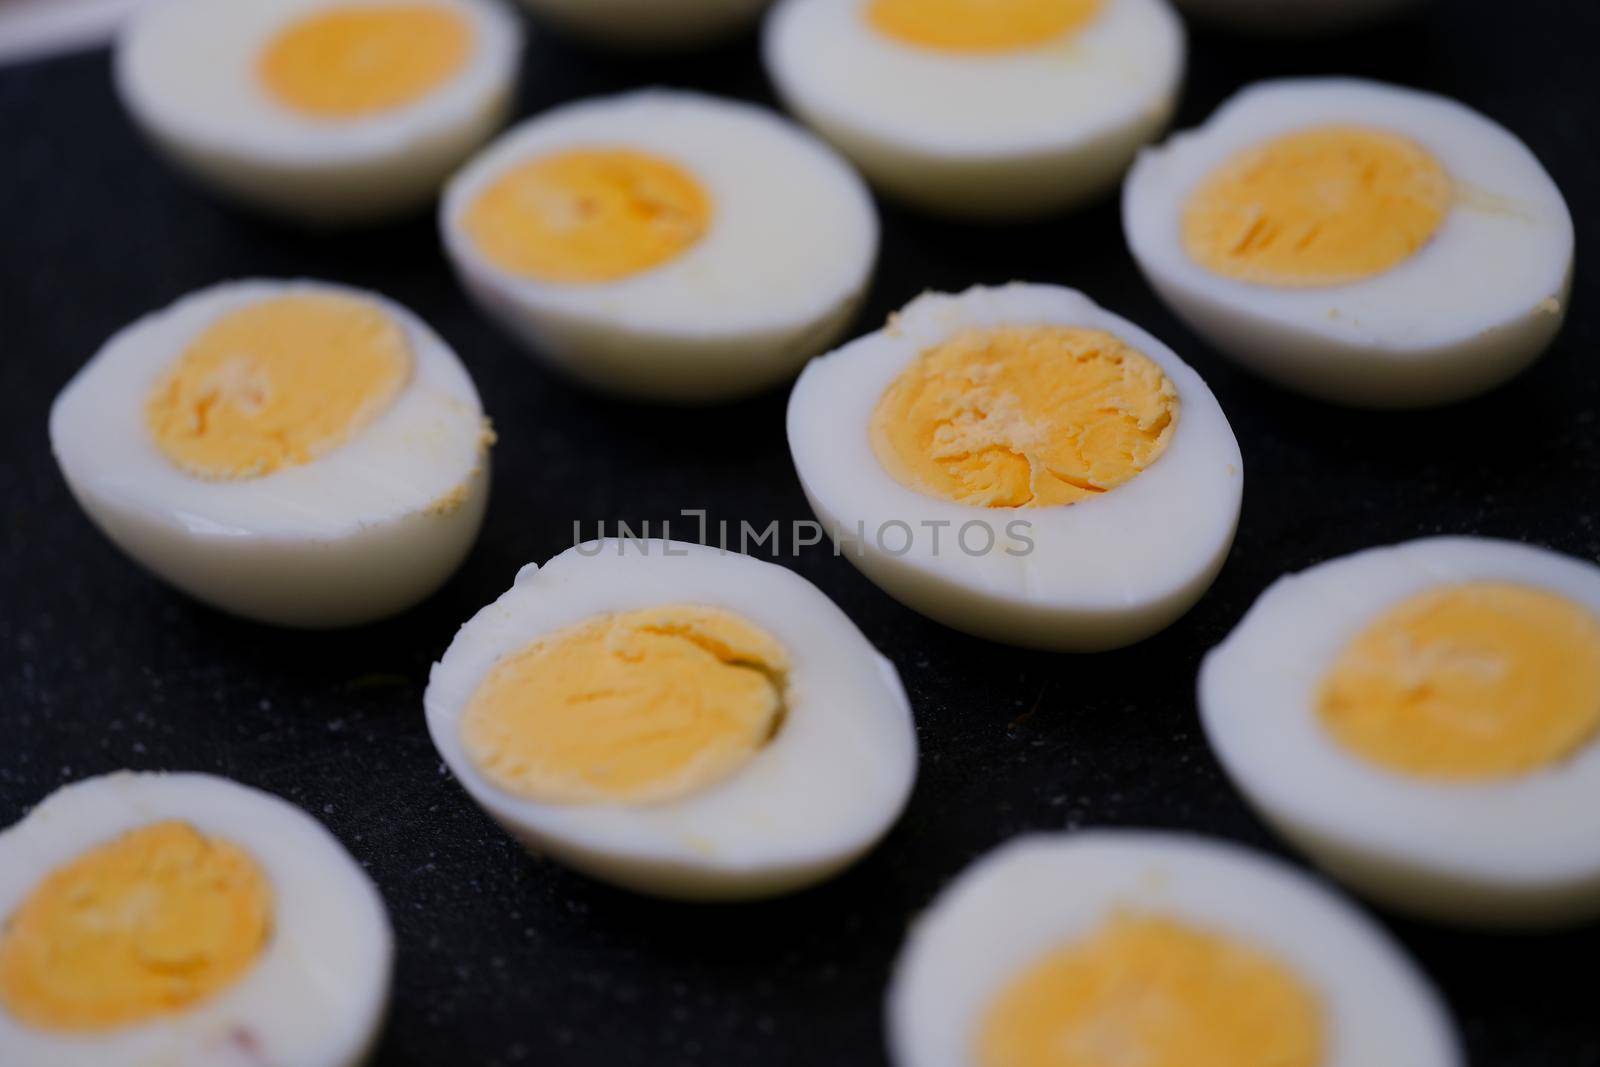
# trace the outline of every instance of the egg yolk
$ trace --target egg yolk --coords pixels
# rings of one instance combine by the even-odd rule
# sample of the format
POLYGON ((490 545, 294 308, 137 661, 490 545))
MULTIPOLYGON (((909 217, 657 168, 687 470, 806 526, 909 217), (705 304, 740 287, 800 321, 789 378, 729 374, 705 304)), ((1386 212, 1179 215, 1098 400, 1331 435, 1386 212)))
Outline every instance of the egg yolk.
POLYGON ((1063 326, 1007 327, 968 329, 921 354, 891 385, 874 410, 870 430, 873 447, 884 468, 900 483, 922 494, 977 507, 1045 507, 1076 503, 1122 485, 1155 462, 1169 446, 1181 404, 1175 387, 1156 363, 1105 331, 1063 326))
POLYGON ((165 373, 147 400, 146 423, 159 449, 181 470, 206 479, 245 479, 304 464, 348 442, 389 407, 408 383, 413 359, 403 328, 372 303, 344 296, 319 294, 284 296, 263 300, 222 316, 199 335, 165 373))
POLYGON ((691 795, 729 777, 774 736, 784 717, 787 655, 775 638, 739 615, 709 606, 670 605, 595 617, 548 635, 498 663, 473 694, 463 715, 462 734, 467 754, 492 782, 513 794, 544 802, 645 804, 691 795))
POLYGON ((656 268, 682 255, 701 240, 710 228, 713 210, 711 195, 692 174, 665 158, 631 149, 580 149, 542 156, 507 170, 479 194, 462 217, 465 231, 490 262, 513 274, 550 283, 589 284, 616 281, 656 268))
POLYGON ((1213 172, 1190 197, 1183 214, 1182 235, 1189 257, 1210 271, 1240 281, 1279 287, 1310 287, 1346 284, 1379 275, 1404 262, 1429 242, 1449 213, 1453 197, 1452 181, 1438 160, 1412 140, 1382 130, 1351 127, 1323 127, 1288 134, 1242 152, 1213 172))
POLYGON ((1588 609, 1554 592, 1510 583, 1476 582, 1435 588, 1409 598, 1382 614, 1345 647, 1322 682, 1317 705, 1322 725, 1349 751, 1388 770, 1419 777, 1462 780, 1507 778, 1549 767, 1573 756, 1600 731, 1600 619, 1588 609))
POLYGON ((466 65, 473 46, 473 29, 458 12, 428 3, 340 5, 292 22, 271 40, 259 60, 259 76, 271 95, 290 109, 321 119, 355 119, 411 105, 450 81, 466 65))
POLYGON ((1323 1017, 1318 998, 1290 968, 1254 947, 1168 918, 1121 914, 1081 941, 1059 947, 1012 979, 991 1002, 981 1020, 974 1053, 980 1067, 1313 1067, 1324 1062, 1323 1017))
POLYGON ((29 1025, 57 1031, 90 1032, 137 1024, 186 1010, 231 986, 258 960, 272 934, 273 893, 265 873, 245 851, 224 839, 207 837, 184 822, 168 821, 145 826, 94 848, 45 876, 0 931, 0 1001, 11 1015, 29 1025))
POLYGON ((981 53, 1019 50, 1040 46, 1081 30, 1099 14, 1103 0, 872 0, 865 11, 869 23, 875 30, 897 41, 919 47, 944 51, 981 53))

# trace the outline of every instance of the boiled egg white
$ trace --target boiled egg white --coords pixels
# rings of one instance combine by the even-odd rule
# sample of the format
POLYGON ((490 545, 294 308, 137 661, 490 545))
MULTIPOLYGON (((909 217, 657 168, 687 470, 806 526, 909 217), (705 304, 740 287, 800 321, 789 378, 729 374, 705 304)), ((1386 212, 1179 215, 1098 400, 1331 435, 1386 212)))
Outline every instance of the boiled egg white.
POLYGON ((1184 11, 1206 20, 1248 31, 1300 36, 1324 32, 1337 32, 1405 13, 1421 7, 1426 0, 1175 0, 1184 11))
POLYGON ((464 285, 486 312, 547 363, 590 385, 632 396, 691 403, 723 400, 775 385, 832 342, 849 323, 868 284, 878 248, 878 224, 870 196, 857 176, 819 141, 763 108, 687 92, 652 90, 561 106, 515 128, 475 159, 450 184, 440 211, 445 246, 464 285))
POLYGON ((257 209, 315 224, 366 221, 418 210, 434 197, 447 176, 502 123, 511 105, 521 54, 521 29, 515 18, 496 0, 166 0, 142 6, 128 23, 115 50, 115 82, 128 112, 167 158, 201 182, 257 209))
POLYGON ((905 803, 915 775, 916 747, 909 707, 895 669, 820 591, 786 568, 733 553, 670 541, 605 540, 576 545, 541 567, 524 567, 513 588, 464 625, 432 673, 425 697, 428 728, 445 763, 478 804, 526 846, 606 882, 664 897, 712 900, 757 897, 793 890, 829 877, 864 854, 891 826, 905 803))
POLYGON ((929 211, 958 217, 1017 218, 1068 208, 1114 188, 1141 146, 1160 134, 1176 105, 1186 60, 1183 25, 1166 0, 780 0, 767 19, 763 44, 767 69, 787 107, 845 152, 880 190, 929 211))
POLYGON ((258 280, 229 283, 198 292, 119 331, 65 386, 50 412, 50 443, 71 492, 95 524, 124 552, 179 589, 226 611, 265 622, 310 627, 350 625, 397 613, 431 593, 456 569, 479 533, 488 494, 490 432, 474 386, 450 347, 409 311, 374 294, 319 282, 258 280))
POLYGON ((525 7, 574 35, 599 44, 638 50, 671 49, 702 45, 727 36, 753 24, 769 0, 521 0, 525 7))
POLYGON ((1600 809, 1600 566, 1514 542, 1444 536, 1373 549, 1323 563, 1275 582, 1204 662, 1198 686, 1205 733, 1229 775, 1262 816, 1335 876, 1382 903, 1420 916, 1493 926, 1550 924, 1600 915, 1600 845, 1593 814, 1600 809))
POLYGON ((977 861, 949 886, 910 930, 888 994, 888 1036, 895 1067, 1033 1067, 1042 1065, 1172 1067, 1460 1067, 1464 1062, 1450 1020, 1427 982, 1383 931, 1337 898, 1290 868, 1230 845, 1179 834, 1132 831, 1093 831, 1075 834, 1036 834, 1016 839, 977 861))
POLYGON ((956 629, 1007 643, 1056 650, 1090 651, 1124 646, 1164 628, 1187 610, 1208 588, 1227 555, 1237 525, 1243 485, 1241 454, 1226 418, 1202 379, 1160 340, 1074 291, 1056 286, 1014 284, 918 297, 883 328, 810 363, 793 390, 788 412, 788 438, 799 479, 821 524, 843 555, 900 602, 956 629))
POLYGON ((148 1065, 351 1067, 366 1058, 384 1016, 395 950, 382 899, 362 869, 327 830, 299 809, 269 794, 211 775, 120 772, 75 783, 54 792, 0 838, 0 1061, 11 1067, 144 1067, 148 1065))
POLYGON ((1142 154, 1124 186, 1123 220, 1130 249, 1149 281, 1172 309, 1217 347, 1260 375, 1313 396, 1364 407, 1401 408, 1444 403, 1485 391, 1522 371, 1546 349, 1564 320, 1572 276, 1575 231, 1564 199, 1536 158, 1513 134, 1461 104, 1427 93, 1349 78, 1262 82, 1235 95, 1203 126, 1142 154))

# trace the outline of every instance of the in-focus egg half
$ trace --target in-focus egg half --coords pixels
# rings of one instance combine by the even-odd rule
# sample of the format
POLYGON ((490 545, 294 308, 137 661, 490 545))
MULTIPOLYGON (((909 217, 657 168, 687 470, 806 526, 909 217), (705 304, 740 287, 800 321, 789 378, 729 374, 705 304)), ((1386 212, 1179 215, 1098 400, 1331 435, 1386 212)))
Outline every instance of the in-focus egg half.
POLYGON ((1175 0, 1181 8, 1195 16, 1243 30, 1296 36, 1344 30, 1408 12, 1421 7, 1428 0, 1175 0))
POLYGON ((705 44, 727 36, 753 24, 769 0, 521 0, 526 7, 570 33, 596 43, 631 49, 671 49, 705 44))
POLYGON ((1141 146, 1156 137, 1168 122, 1180 91, 1185 58, 1184 28, 1165 0, 781 0, 768 17, 764 45, 766 67, 787 107, 840 148, 883 191, 929 211, 961 217, 1015 218, 1067 208, 1114 188, 1141 146))
POLYGON ((1141 154, 1125 186, 1123 213, 1128 243, 1146 277, 1176 313, 1219 348, 1261 375, 1313 396, 1364 407, 1401 408, 1445 403, 1485 391, 1518 373, 1544 352, 1564 320, 1573 267, 1574 229, 1562 195, 1532 153, 1511 133, 1461 104, 1430 94, 1359 80, 1309 79, 1261 83, 1233 96, 1205 125, 1141 154))
POLYGON ((526 122, 497 141, 451 182, 441 210, 445 246, 466 288, 482 307, 539 357, 583 382, 623 394, 688 403, 723 400, 780 383, 846 328, 867 287, 878 248, 878 221, 869 195, 858 177, 824 145, 778 116, 757 107, 686 92, 651 90, 566 105, 526 122))
POLYGON ((432 674, 425 696, 428 728, 446 764, 479 805, 527 846, 604 881, 654 895, 707 900, 757 897, 793 890, 831 876, 866 852, 896 820, 914 782, 916 746, 908 704, 895 669, 821 592, 788 569, 740 555, 674 541, 589 541, 520 574, 513 588, 463 626, 432 674))
POLYGON ((1516 543, 1474 538, 1432 538, 1356 553, 1280 579, 1262 595, 1233 633, 1206 658, 1198 694, 1206 733, 1229 775, 1262 815, 1337 877, 1386 905, 1429 917, 1485 925, 1549 924, 1600 915, 1600 837, 1594 832, 1600 804, 1600 566, 1516 543))
POLYGON ((888 1036, 895 1067, 1331 1067, 1459 1067, 1464 1063, 1451 1023, 1430 986, 1385 934, 1353 909, 1288 867, 1230 846, 1181 835, 1131 831, 1099 831, 1068 835, 1032 835, 1015 840, 974 863, 912 927, 888 992, 888 1036))
POLYGON ((789 444, 804 492, 836 549, 899 601, 951 627, 998 641, 1047 649, 1090 651, 1124 646, 1160 630, 1186 611, 1210 586, 1232 543, 1242 496, 1242 459, 1227 419, 1201 378, 1162 342, 1075 291, 1054 286, 1014 284, 953 295, 926 294, 892 317, 887 326, 811 363, 796 384, 788 410, 789 444))
POLYGON ((244 281, 205 289, 132 324, 114 336, 61 391, 50 414, 50 442, 68 486, 94 523, 128 555, 185 592, 222 609, 260 621, 306 627, 350 625, 397 613, 431 593, 456 569, 478 534, 488 496, 490 432, 474 386, 452 350, 406 309, 373 294, 317 282, 244 281))
POLYGON ((0 1062, 10 1067, 151 1067, 157 1065, 349 1067, 364 1060, 382 1021, 392 972, 393 939, 381 899, 368 877, 331 834, 301 810, 268 794, 211 775, 119 773, 64 786, 0 836, 0 1062))
POLYGON ((142 6, 118 41, 115 79, 125 106, 157 147, 177 165, 210 186, 258 209, 314 223, 366 221, 419 209, 435 195, 448 175, 502 123, 511 105, 521 52, 521 31, 516 19, 495 0, 167 0, 142 6))

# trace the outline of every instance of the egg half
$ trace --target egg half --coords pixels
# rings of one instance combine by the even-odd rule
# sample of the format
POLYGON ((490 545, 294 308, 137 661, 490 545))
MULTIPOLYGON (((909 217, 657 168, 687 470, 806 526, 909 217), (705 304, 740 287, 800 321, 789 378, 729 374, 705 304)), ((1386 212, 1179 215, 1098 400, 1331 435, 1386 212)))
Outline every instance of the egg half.
POLYGON ((132 1067, 155 1064, 204 1064, 208 1067, 256 1067, 266 1063, 313 1067, 350 1067, 366 1058, 383 1018, 395 951, 382 900, 364 872, 331 834, 302 811, 270 795, 211 775, 120 773, 78 782, 56 791, 0 838, 0 1061, 12 1067, 132 1067))
POLYGON ((1459 1067, 1464 1063, 1450 1021, 1429 985, 1384 933, 1349 906, 1292 870, 1238 848, 1182 835, 1131 830, 1020 837, 972 864, 915 923, 897 963, 888 995, 888 1040, 896 1067, 1105 1067, 1113 1063, 1151 1067, 1459 1067))
POLYGON ((768 18, 763 42, 766 67, 787 107, 841 149, 883 191, 926 210, 959 217, 1014 218, 1065 209, 1113 188, 1141 146, 1160 134, 1176 105, 1186 57, 1182 24, 1165 0, 780 0, 768 18))
POLYGON ((953 295, 925 294, 891 319, 886 327, 809 364, 796 386, 788 409, 788 440, 802 487, 836 550, 902 603, 957 629, 1014 645, 1089 652, 1129 644, 1168 626, 1201 596, 1223 564, 1237 524, 1242 494, 1242 457, 1224 414, 1200 377, 1161 341, 1071 289, 1014 284, 953 295))
POLYGON ((127 110, 166 157, 203 183, 258 209, 312 223, 367 221, 419 209, 435 195, 446 177, 502 123, 511 105, 521 53, 521 26, 497 0, 168 0, 140 7, 117 42, 115 82, 127 110))
POLYGON ((1423 92, 1346 78, 1262 82, 1235 95, 1203 126, 1142 154, 1124 186, 1123 222, 1131 251, 1158 294, 1195 330, 1251 370, 1309 395, 1363 407, 1402 408, 1443 403, 1483 392, 1522 371, 1548 347, 1565 317, 1573 267, 1574 229, 1563 197, 1535 157, 1513 134, 1459 103, 1423 92))
POLYGON ((141 319, 115 335, 63 388, 50 414, 50 443, 69 488, 94 523, 127 554, 176 587, 221 609, 261 621, 311 628, 350 625, 402 611, 432 592, 456 569, 478 534, 488 496, 490 431, 473 384, 451 349, 410 311, 373 294, 317 282, 244 281, 215 286, 141 319))
POLYGON ((513 588, 463 626, 432 674, 425 696, 428 728, 447 766, 480 806, 527 846, 604 881, 659 896, 710 900, 756 897, 789 891, 826 878, 862 856, 890 827, 906 802, 915 774, 916 745, 908 704, 895 669, 821 592, 786 568, 716 549, 667 541, 606 540, 577 545, 542 566, 524 568, 513 588))
POLYGON ((878 246, 878 221, 867 189, 847 166, 816 139, 762 108, 687 92, 651 90, 560 106, 512 130, 467 166, 449 185, 440 216, 445 246, 466 289, 486 312, 546 363, 592 386, 631 396, 684 403, 725 400, 778 384, 838 337, 850 321, 869 282, 878 246))
POLYGON ((703 45, 735 33, 753 24, 769 0, 521 0, 525 7, 565 30, 588 41, 621 48, 643 50, 672 49, 703 45))
POLYGON ((1510 926, 1571 921, 1600 914, 1600 842, 1593 813, 1600 809, 1600 566, 1508 541, 1450 537, 1419 540, 1332 560, 1275 582, 1204 662, 1198 686, 1205 733, 1230 776, 1263 817, 1339 878, 1382 903, 1419 915, 1460 922, 1510 926))

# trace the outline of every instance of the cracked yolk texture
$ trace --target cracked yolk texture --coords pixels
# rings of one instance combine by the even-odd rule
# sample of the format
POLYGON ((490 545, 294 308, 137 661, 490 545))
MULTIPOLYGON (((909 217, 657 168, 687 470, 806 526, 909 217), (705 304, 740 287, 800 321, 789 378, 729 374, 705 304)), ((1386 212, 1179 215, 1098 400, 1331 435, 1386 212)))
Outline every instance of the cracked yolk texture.
POLYGON ((713 607, 673 605, 598 616, 548 635, 500 662, 475 691, 464 712, 461 731, 468 755, 492 782, 513 794, 545 802, 645 804, 691 795, 729 777, 774 736, 783 719, 787 655, 775 638, 739 615, 713 607))
POLYGON ((1238 154, 1211 174, 1189 199, 1182 217, 1182 236, 1189 257, 1211 272, 1250 283, 1283 287, 1312 287, 1345 284, 1379 275, 1403 263, 1428 243, 1446 218, 1453 199, 1453 183, 1441 164, 1423 148, 1407 138, 1381 130, 1350 127, 1323 127, 1287 134, 1238 154))
POLYGON ((273 894, 267 876, 245 851, 223 839, 206 837, 185 823, 173 821, 149 825, 102 844, 54 871, 41 881, 0 931, 0 1003, 20 1022, 55 1031, 94 1032, 141 1023, 182 1011, 211 998, 237 981, 258 960, 272 933, 273 894))
POLYGON ((712 197, 694 176, 670 160, 630 149, 582 149, 541 156, 507 170, 478 195, 464 215, 463 228, 489 261, 512 274, 550 283, 589 284, 617 281, 656 268, 681 256, 700 241, 710 228, 713 212, 712 197))
POLYGON ((293 22, 271 39, 259 62, 259 76, 271 95, 283 105, 311 117, 337 120, 367 117, 413 104, 450 81, 466 65, 473 46, 473 30, 459 13, 439 6, 423 3, 353 5, 329 8, 293 22))
POLYGON ((1156 461, 1169 445, 1181 404, 1175 387, 1156 363, 1105 331, 1073 327, 1039 326, 969 329, 921 354, 893 383, 878 404, 871 422, 871 440, 880 461, 897 482, 926 495, 978 507, 1044 507, 1076 503, 1122 485, 1156 461))
POLYGON ((1081 30, 1099 14, 1103 0, 873 0, 866 9, 870 26, 889 38, 918 47, 953 52, 1002 52, 1041 46, 1081 30))
POLYGON ((979 1067, 1316 1067, 1325 1061, 1322 1010, 1316 995, 1283 963, 1249 945, 1168 918, 1119 915, 1081 941, 1058 948, 1016 976, 993 1000, 981 1020, 974 1053, 979 1067))
POLYGON ((252 478, 309 462, 348 442, 389 407, 408 383, 413 359, 403 329, 375 305, 348 297, 318 294, 270 298, 223 315, 196 338, 157 384, 146 404, 146 423, 158 447, 176 466, 197 477, 216 480, 252 478))
POLYGON ((1593 740, 1600 727, 1600 621, 1591 610, 1551 591, 1509 583, 1479 582, 1435 588, 1405 600, 1376 619, 1345 647, 1322 682, 1317 707, 1323 725, 1348 751, 1389 770, 1418 777, 1463 780, 1506 778, 1533 772, 1568 759, 1593 740))

